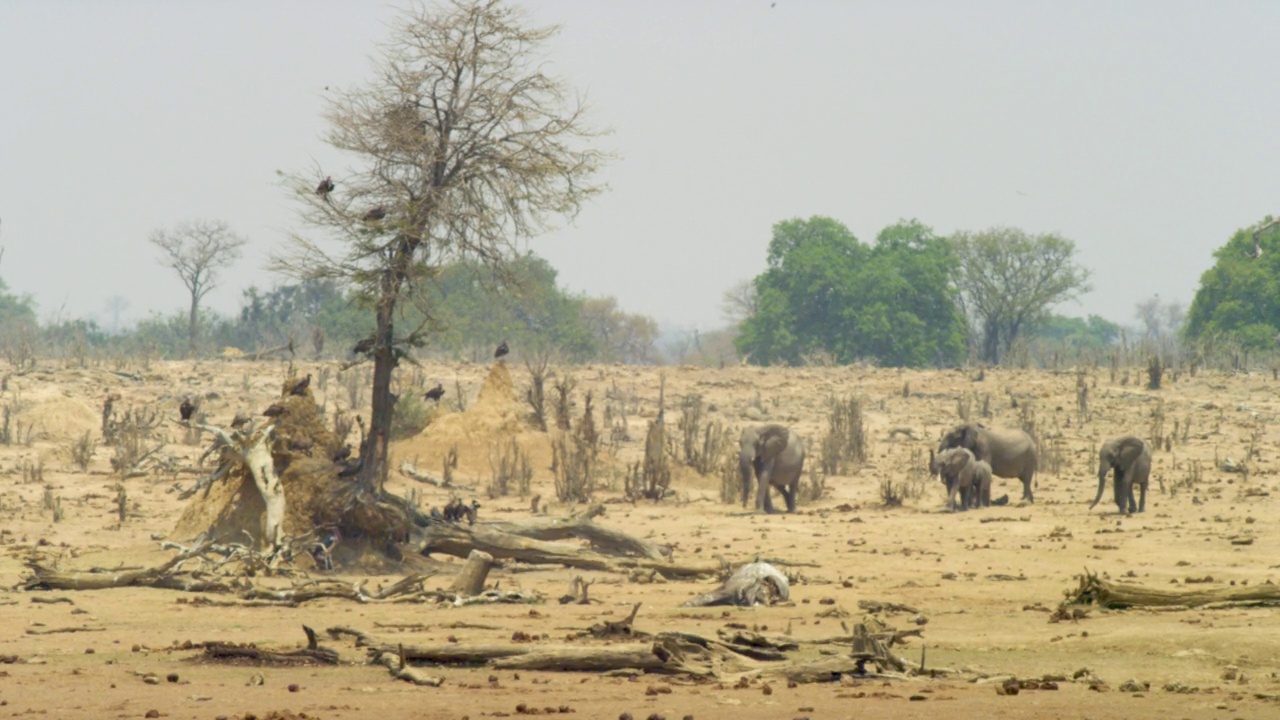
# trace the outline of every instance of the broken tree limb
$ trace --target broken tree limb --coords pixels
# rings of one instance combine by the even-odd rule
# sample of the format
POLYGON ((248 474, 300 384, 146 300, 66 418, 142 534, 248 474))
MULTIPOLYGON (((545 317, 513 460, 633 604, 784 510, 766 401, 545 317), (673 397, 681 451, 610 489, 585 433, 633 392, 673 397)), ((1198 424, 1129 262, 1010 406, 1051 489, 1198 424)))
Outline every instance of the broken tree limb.
POLYGON ((467 526, 449 523, 432 523, 422 531, 419 549, 423 554, 440 553, 466 558, 472 550, 478 549, 488 553, 496 559, 511 559, 534 564, 554 564, 581 569, 611 572, 624 572, 631 569, 651 570, 669 578, 689 578, 715 575, 720 568, 711 564, 689 565, 638 558, 615 558, 576 546, 542 541, 501 531, 481 525, 467 526))
POLYGON ((406 663, 414 661, 435 664, 464 665, 488 665, 499 669, 595 672, 630 669, 653 673, 688 674, 703 677, 715 677, 724 672, 733 673, 749 671, 759 667, 721 643, 689 634, 664 633, 655 637, 652 642, 593 646, 468 645, 450 644, 445 646, 419 647, 382 642, 360 631, 344 627, 335 627, 326 631, 333 637, 348 635, 357 637, 357 645, 366 647, 374 662, 386 665, 385 656, 402 657, 406 663))
POLYGON ((1181 590, 1167 590, 1129 583, 1121 583, 1104 580, 1087 571, 1079 577, 1079 585, 1067 602, 1082 604, 1096 603, 1099 607, 1110 608, 1145 607, 1199 607, 1221 603, 1236 605, 1248 604, 1262 606, 1280 605, 1280 585, 1230 586, 1181 590))
POLYGON ((471 596, 478 595, 483 590, 487 576, 494 564, 493 556, 481 550, 472 550, 468 557, 466 564, 458 574, 450 587, 450 592, 465 596, 471 596))
POLYGON ((115 572, 63 572, 54 567, 43 564, 40 558, 32 557, 27 559, 25 563, 31 575, 22 582, 25 590, 91 590, 133 586, 152 586, 162 579, 166 578, 184 562, 203 553, 210 544, 206 541, 197 544, 156 567, 115 572))
POLYGON ((406 460, 402 460, 398 470, 403 475, 415 481, 445 489, 474 490, 474 486, 459 484, 447 478, 442 478, 429 472, 417 469, 416 465, 406 460))
POLYGON ((241 442, 236 442, 224 428, 201 423, 192 423, 191 426, 211 433, 248 468, 266 507, 264 520, 262 542, 272 553, 283 545, 283 523, 287 508, 283 487, 275 470, 275 465, 271 452, 271 443, 274 433, 274 425, 268 425, 241 442))
POLYGON ((638 557, 658 561, 669 560, 671 553, 670 548, 639 539, 625 533, 596 525, 592 520, 605 513, 604 505, 595 505, 584 513, 563 517, 534 517, 512 522, 491 522, 481 523, 485 527, 519 536, 548 541, 576 538, 588 540, 595 551, 608 555, 638 557))
POLYGON ((375 658, 374 663, 383 665, 388 668, 393 678, 409 682, 415 685, 437 687, 443 684, 444 678, 425 674, 419 670, 408 665, 402 653, 398 654, 382 652, 375 658))
POLYGON ((250 644, 215 642, 204 642, 204 654, 207 659, 214 660, 245 662, 252 664, 281 665, 316 664, 325 664, 336 665, 339 661, 339 654, 333 649, 319 646, 316 634, 309 626, 301 626, 308 639, 307 647, 302 649, 284 650, 268 650, 250 644))

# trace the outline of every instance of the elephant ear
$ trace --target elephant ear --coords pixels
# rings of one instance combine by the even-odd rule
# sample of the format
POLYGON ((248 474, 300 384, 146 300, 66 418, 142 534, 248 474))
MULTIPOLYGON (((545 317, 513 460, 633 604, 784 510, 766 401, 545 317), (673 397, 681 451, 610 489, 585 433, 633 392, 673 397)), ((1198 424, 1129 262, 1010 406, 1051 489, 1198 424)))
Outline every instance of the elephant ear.
POLYGON ((1130 464, 1136 460, 1143 452, 1146 446, 1144 441, 1139 438, 1131 436, 1127 436, 1116 441, 1115 454, 1113 460, 1114 463, 1122 463, 1126 465, 1130 464))
POLYGON ((786 431, 779 428, 772 428, 759 436, 756 445, 756 456, 757 460, 768 460, 773 458, 783 451, 786 445, 787 441, 786 431))

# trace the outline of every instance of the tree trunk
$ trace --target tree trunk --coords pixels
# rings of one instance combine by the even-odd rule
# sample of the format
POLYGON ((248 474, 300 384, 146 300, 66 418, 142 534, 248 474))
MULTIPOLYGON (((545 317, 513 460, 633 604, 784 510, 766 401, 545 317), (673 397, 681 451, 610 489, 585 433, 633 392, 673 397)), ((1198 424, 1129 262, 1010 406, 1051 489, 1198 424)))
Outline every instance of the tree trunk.
POLYGON ((381 492, 387 475, 387 450, 396 399, 391 392, 392 375, 396 365, 393 345, 394 313, 398 292, 397 288, 388 288, 377 309, 376 318, 372 404, 369 432, 361 452, 362 468, 359 481, 370 491, 381 492))
POLYGON ((198 310, 199 296, 197 292, 193 291, 191 295, 191 303, 189 311, 188 338, 188 357, 194 359, 196 355, 197 338, 198 328, 198 310))
POLYGON ((480 550, 472 550, 465 565, 456 577, 450 588, 451 592, 467 596, 479 595, 483 589, 488 574, 494 563, 493 555, 480 550))

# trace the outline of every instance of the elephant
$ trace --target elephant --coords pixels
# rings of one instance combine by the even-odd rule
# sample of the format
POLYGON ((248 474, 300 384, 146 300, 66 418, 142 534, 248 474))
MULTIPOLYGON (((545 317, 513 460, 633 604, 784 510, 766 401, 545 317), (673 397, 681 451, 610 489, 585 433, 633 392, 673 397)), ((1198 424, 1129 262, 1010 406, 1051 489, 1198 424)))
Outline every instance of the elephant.
POLYGON ((1114 485, 1115 501, 1121 513, 1144 512, 1152 460, 1152 453, 1147 443, 1139 437, 1124 436, 1107 441, 1099 451, 1098 491, 1090 509, 1097 505, 1103 495, 1108 474, 1114 470, 1114 485), (1133 486, 1140 488, 1140 499, 1135 503, 1133 486))
POLYGON ((976 459, 989 463, 994 476, 1020 479, 1023 486, 1023 499, 1029 503, 1034 502, 1032 484, 1038 463, 1035 440, 1028 433, 1020 429, 997 430, 987 428, 981 424, 967 423, 955 427, 944 435, 938 449, 939 453, 950 448, 963 447, 971 451, 976 459))
POLYGON ((992 503, 991 498, 991 487, 993 476, 992 468, 988 462, 975 458, 971 491, 970 507, 990 507, 992 503))
POLYGON ((750 495, 752 476, 757 480, 756 508, 768 513, 773 512, 769 489, 771 485, 782 493, 788 512, 795 511, 796 494, 804 463, 804 443, 799 434, 782 425, 770 424, 745 428, 740 438, 740 456, 739 468, 743 486, 743 504, 745 508, 750 495))
POLYGON ((935 455, 930 451, 930 471, 940 476, 948 492, 948 509, 961 511, 983 505, 990 505, 991 468, 985 461, 977 460, 972 452, 966 448, 949 448, 935 455), (957 506, 956 497, 959 493, 959 503, 957 506))

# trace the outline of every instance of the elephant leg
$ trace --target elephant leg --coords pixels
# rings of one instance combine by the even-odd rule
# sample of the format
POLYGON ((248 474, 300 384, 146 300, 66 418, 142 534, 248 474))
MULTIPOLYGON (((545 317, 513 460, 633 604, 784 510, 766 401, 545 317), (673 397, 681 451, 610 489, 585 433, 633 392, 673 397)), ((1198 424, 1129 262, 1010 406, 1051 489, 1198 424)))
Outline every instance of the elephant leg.
POLYGON ((1137 512, 1145 512, 1145 502, 1148 486, 1147 482, 1142 482, 1139 489, 1140 495, 1139 501, 1137 507, 1137 512))
POLYGON ((1123 481, 1125 494, 1122 498, 1125 504, 1121 511, 1127 514, 1131 514, 1135 512, 1141 512, 1145 507, 1145 501, 1146 487, 1144 483, 1140 489, 1142 497, 1142 501, 1140 505, 1135 498, 1134 493, 1135 477, 1137 474, 1137 467, 1131 466, 1123 475, 1123 481))
POLYGON ((796 508, 796 499, 797 485, 793 484, 787 488, 780 488, 780 491, 783 495, 788 513, 794 513, 796 508))
POLYGON ((1025 500, 1029 503, 1034 503, 1034 498, 1032 490, 1032 484, 1034 475, 1020 478, 1024 487, 1023 498, 1025 500))
POLYGON ((757 500, 756 505, 757 509, 769 514, 774 512, 771 500, 770 486, 766 479, 762 477, 757 488, 757 500))

